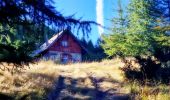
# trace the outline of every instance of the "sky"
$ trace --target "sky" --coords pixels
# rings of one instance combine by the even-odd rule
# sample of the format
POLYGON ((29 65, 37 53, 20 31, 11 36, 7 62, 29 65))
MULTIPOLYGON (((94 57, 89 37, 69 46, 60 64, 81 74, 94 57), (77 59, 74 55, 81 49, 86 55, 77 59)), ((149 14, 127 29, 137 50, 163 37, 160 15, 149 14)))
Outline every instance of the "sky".
MULTIPOLYGON (((64 16, 67 16, 75 14, 75 18, 82 18, 82 20, 88 20, 98 22, 100 24, 105 26, 106 27, 111 27, 112 25, 111 21, 110 21, 112 18, 117 16, 116 10, 117 8, 117 4, 118 0, 54 0, 55 2, 54 6, 55 6, 57 10, 61 12, 64 16)), ((110 33, 110 31, 94 25, 93 27, 92 25, 92 30, 89 34, 89 40, 93 40, 91 41, 95 44, 102 33, 103 34, 110 33)), ((122 0, 122 5, 125 10, 128 4, 129 0, 122 0)), ((80 33, 80 37, 82 36, 80 33)))

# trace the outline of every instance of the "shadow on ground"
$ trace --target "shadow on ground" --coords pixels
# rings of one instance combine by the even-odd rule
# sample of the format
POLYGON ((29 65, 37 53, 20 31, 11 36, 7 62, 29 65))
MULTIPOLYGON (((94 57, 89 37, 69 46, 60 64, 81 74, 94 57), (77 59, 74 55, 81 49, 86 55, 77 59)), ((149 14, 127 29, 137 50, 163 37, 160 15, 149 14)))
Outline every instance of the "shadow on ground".
POLYGON ((1 93, 0 93, 0 100, 13 100, 15 99, 7 94, 1 93))
POLYGON ((1 93, 0 94, 0 100, 125 100, 129 100, 129 95, 124 93, 122 93, 120 89, 122 88, 123 84, 117 81, 110 78, 101 77, 97 77, 89 75, 90 76, 84 77, 80 77, 76 78, 68 75, 64 76, 65 75, 61 75, 54 77, 52 77, 48 75, 40 73, 27 73, 28 77, 29 77, 33 87, 35 86, 39 88, 44 89, 46 92, 46 94, 40 94, 30 92, 20 96, 16 99, 17 93, 17 92, 11 96, 12 95, 8 95, 1 93), (52 82, 55 84, 53 85, 52 89, 53 90, 49 89, 44 88, 48 86, 48 85, 46 81, 50 81, 53 80, 57 80, 52 82), (31 81, 31 77, 35 77, 32 79, 31 81), (42 97, 37 97, 40 96, 42 97))
MULTIPOLYGON (((70 77, 59 76, 58 81, 56 81, 56 84, 53 91, 49 93, 48 98, 48 100, 129 100, 129 96, 126 94, 124 94, 118 93, 118 87, 114 89, 113 87, 109 89, 102 89, 100 85, 99 84, 105 81, 112 82, 116 83, 116 81, 112 81, 107 79, 102 78, 98 79, 93 77, 83 78, 74 79, 70 77), (85 85, 87 80, 89 80, 91 82, 91 86, 86 86, 79 83, 84 82, 85 85)), ((117 82, 117 84, 121 84, 119 83, 117 82)))

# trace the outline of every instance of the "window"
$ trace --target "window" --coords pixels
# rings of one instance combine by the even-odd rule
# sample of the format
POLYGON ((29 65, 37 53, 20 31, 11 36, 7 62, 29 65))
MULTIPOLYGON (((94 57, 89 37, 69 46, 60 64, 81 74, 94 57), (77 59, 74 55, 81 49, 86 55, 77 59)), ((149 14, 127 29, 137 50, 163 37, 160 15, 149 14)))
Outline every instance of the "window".
POLYGON ((67 53, 62 53, 61 58, 61 60, 63 64, 66 64, 72 61, 72 57, 71 54, 67 53))
POLYGON ((64 41, 61 42, 61 44, 63 47, 67 47, 68 46, 68 42, 64 40, 64 41))
POLYGON ((62 58, 62 63, 64 64, 68 63, 69 59, 67 55, 64 55, 62 58))

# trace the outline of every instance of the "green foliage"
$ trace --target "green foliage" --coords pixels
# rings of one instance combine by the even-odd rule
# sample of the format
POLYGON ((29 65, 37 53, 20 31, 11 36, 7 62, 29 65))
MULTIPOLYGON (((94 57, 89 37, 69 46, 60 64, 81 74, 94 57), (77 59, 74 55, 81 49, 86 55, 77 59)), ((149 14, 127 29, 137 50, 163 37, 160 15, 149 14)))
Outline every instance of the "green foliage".
MULTIPOLYGON (((170 55, 170 35, 167 34, 168 30, 167 26, 161 25, 164 24, 160 21, 161 17, 159 13, 158 15, 158 9, 161 13, 161 10, 156 8, 157 6, 158 8, 159 3, 154 1, 155 0, 131 0, 129 5, 126 19, 128 23, 123 24, 119 23, 115 23, 119 26, 117 27, 113 27, 113 29, 112 34, 109 34, 102 37, 104 41, 102 45, 106 54, 111 57, 119 56, 122 57, 125 64, 125 67, 122 69, 125 73, 126 78, 131 79, 136 79, 140 80, 147 79, 152 80, 154 79, 166 83, 169 81, 170 55), (126 57, 130 57, 128 56, 136 58, 135 62, 139 64, 140 65, 138 69, 134 71, 134 67, 131 61, 126 60, 126 57), (164 71, 167 70, 166 72, 164 71)), ((122 22, 122 16, 120 16, 119 15, 118 22, 122 22)), ((165 18, 164 21, 166 21, 165 18)), ((121 15, 123 14, 118 14, 121 15)))
POLYGON ((103 46, 106 54, 108 54, 110 56, 116 56, 116 55, 124 57, 127 56, 132 56, 149 55, 147 56, 155 54, 157 48, 158 49, 163 49, 163 47, 169 47, 170 41, 170 36, 168 36, 164 34, 160 33, 161 34, 153 34, 149 36, 142 34, 121 34, 115 33, 115 34, 107 36, 103 36, 104 42, 103 46))
POLYGON ((94 46, 92 42, 93 41, 88 41, 88 42, 83 38, 81 41, 82 45, 86 48, 88 48, 87 51, 88 52, 84 54, 82 59, 84 60, 82 61, 100 61, 107 56, 105 55, 103 50, 101 46, 94 46))
MULTIPOLYGON (((104 43, 102 45, 105 51, 105 53, 109 55, 110 56, 116 56, 116 55, 124 57, 127 56, 140 56, 145 55, 149 56, 154 54, 155 52, 155 47, 160 47, 160 48, 164 46, 169 46, 169 36, 164 33, 166 32, 155 30, 154 28, 156 24, 156 19, 151 15, 152 9, 154 5, 154 1, 150 0, 131 0, 131 1, 128 8, 129 9, 128 11, 127 24, 121 25, 119 22, 117 25, 122 27, 116 28, 118 27, 115 27, 113 29, 113 33, 105 36, 103 36, 104 43)), ((120 23, 122 20, 121 16, 118 17, 120 23)))
POLYGON ((37 47, 43 42, 44 42, 49 38, 56 34, 56 30, 60 31, 69 27, 73 29, 82 30, 84 36, 85 35, 91 30, 91 24, 99 25, 95 22, 91 21, 83 21, 80 19, 76 19, 75 20, 74 15, 68 16, 64 16, 58 11, 57 11, 53 5, 53 0, 19 0, 13 1, 5 0, 1 0, 0 3, 0 15, 1 13, 0 20, 0 62, 4 62, 13 63, 19 65, 23 64, 31 60, 30 53, 34 48, 35 43, 37 47), (51 28, 55 26, 55 30, 51 28))
MULTIPOLYGON (((30 54, 34 48, 34 44, 32 42, 26 41, 21 40, 16 33, 16 30, 13 28, 9 26, 4 26, 6 27, 1 26, 0 32, 4 33, 0 35, 0 63, 2 62, 13 63, 14 65, 13 67, 15 68, 19 66, 22 66, 24 64, 28 64, 28 62, 32 61, 32 56, 31 58, 30 54)), ((4 68, 7 69, 9 70, 9 68, 4 68)))
MULTIPOLYGON (((27 64, 32 61, 32 57, 30 55, 32 48, 33 44, 32 46, 32 43, 29 43, 21 41, 17 40, 19 41, 15 41, 11 44, 10 45, 6 44, 0 44, 0 62, 4 62, 11 63, 14 65, 13 68, 18 68, 16 67, 20 68, 24 65, 27 64)), ((11 71, 15 71, 14 70, 6 68, 3 70, 7 69, 11 71)))
POLYGON ((125 48, 126 44, 125 46, 126 41, 125 36, 124 34, 119 34, 115 33, 114 35, 108 35, 110 36, 106 35, 108 36, 103 36, 104 44, 102 45, 105 51, 105 53, 109 55, 110 56, 123 55, 122 52, 126 50, 126 46, 125 48))

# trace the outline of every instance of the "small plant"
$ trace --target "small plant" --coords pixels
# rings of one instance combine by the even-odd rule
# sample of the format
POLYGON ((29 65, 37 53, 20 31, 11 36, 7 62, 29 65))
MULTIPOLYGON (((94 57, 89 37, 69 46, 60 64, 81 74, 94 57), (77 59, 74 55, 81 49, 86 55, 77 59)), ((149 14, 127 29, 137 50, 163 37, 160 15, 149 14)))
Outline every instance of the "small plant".
MULTIPOLYGON (((144 84, 142 84, 135 80, 135 81, 129 83, 129 92, 131 95, 131 99, 134 100, 168 100, 170 99, 169 92, 170 92, 169 87, 168 85, 156 84, 158 83, 153 82, 149 84, 148 83, 144 84)), ((146 82, 148 82, 147 80, 146 82)))
MULTIPOLYGON (((30 55, 32 51, 34 48, 34 46, 32 42, 24 41, 22 41, 18 39, 13 40, 11 36, 7 35, 8 36, 4 36, 2 37, 4 38, 0 39, 0 64, 3 66, 0 66, 0 69, 3 70, 7 70, 11 72, 13 72, 15 70, 21 69, 26 65, 28 65, 31 61, 32 63, 33 59, 30 55), (6 66, 2 64, 5 62, 9 64, 7 65, 11 65, 10 67, 6 67, 6 66)), ((0 35, 1 38, 2 36, 3 35, 0 35)))

